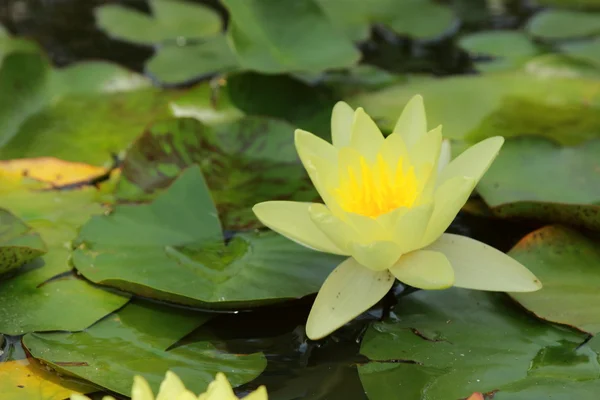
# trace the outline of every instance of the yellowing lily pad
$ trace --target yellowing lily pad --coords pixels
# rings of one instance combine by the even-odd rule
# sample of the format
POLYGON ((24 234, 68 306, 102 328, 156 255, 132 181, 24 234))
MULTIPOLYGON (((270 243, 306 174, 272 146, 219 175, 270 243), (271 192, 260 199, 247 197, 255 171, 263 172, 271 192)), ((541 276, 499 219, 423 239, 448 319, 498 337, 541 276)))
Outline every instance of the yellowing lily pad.
POLYGON ((228 229, 248 228, 261 226, 251 211, 251 207, 258 202, 274 198, 310 201, 317 197, 298 159, 293 142, 293 126, 280 120, 258 117, 246 117, 235 122, 210 128, 193 119, 170 119, 154 124, 130 147, 122 165, 122 179, 118 182, 117 197, 122 200, 129 201, 149 200, 168 187, 183 169, 196 163, 200 165, 224 225, 228 229))
POLYGON ((517 217, 558 222, 600 230, 600 139, 592 140, 577 146, 563 147, 543 138, 524 137, 506 141, 499 155, 479 184, 477 190, 496 215, 504 217, 517 217))
POLYGON ((538 293, 511 294, 518 302, 538 316, 547 320, 573 326, 593 334, 600 332, 600 295, 597 289, 600 284, 600 252, 596 241, 568 228, 557 226, 547 226, 527 235, 510 251, 510 255, 529 268, 544 284, 543 290, 538 293))
POLYGON ((103 208, 97 202, 97 191, 93 188, 71 191, 40 191, 41 184, 26 185, 24 181, 17 181, 9 174, 7 180, 0 175, 0 206, 9 210, 38 232, 47 245, 49 252, 24 266, 11 278, 0 282, 0 301, 3 305, 0 309, 0 332, 13 335, 34 331, 57 330, 81 330, 128 302, 128 297, 105 291, 97 288, 87 282, 69 274, 71 267, 68 261, 70 256, 69 243, 76 235, 76 231, 91 215, 102 212, 103 208))
MULTIPOLYGON (((361 353, 372 361, 358 367, 361 379, 369 400, 385 400, 393 398, 401 391, 404 397, 417 400, 463 399, 475 392, 486 394, 491 398, 538 400, 552 393, 557 381, 574 388, 585 380, 584 393, 597 393, 600 388, 600 367, 597 362, 598 354, 583 342, 587 339, 585 334, 549 324, 539 320, 515 306, 505 294, 473 291, 454 288, 442 291, 421 291, 401 298, 390 318, 373 325, 367 331, 361 345, 361 353), (540 385, 536 391, 525 390, 536 384, 540 385)), ((580 391, 572 390, 572 396, 580 391)))
POLYGON ((88 164, 73 162, 69 162, 53 157, 41 157, 39 158, 10 160, 6 161, 0 161, 0 170, 17 173, 24 177, 28 177, 39 181, 48 183, 52 186, 62 186, 92 180, 106 174, 107 170, 106 168, 94 166, 88 164))
POLYGON ((93 282, 118 288, 141 295, 174 302, 212 308, 233 308, 256 305, 301 297, 316 292, 327 276, 340 261, 339 257, 312 251, 273 233, 246 232, 237 234, 225 244, 217 212, 199 167, 194 166, 185 170, 169 188, 158 195, 151 204, 131 205, 118 205, 110 215, 94 217, 81 228, 73 256, 73 262, 78 271, 93 282))
POLYGON ((79 394, 88 392, 94 390, 88 386, 69 378, 60 377, 54 373, 49 371, 35 360, 24 359, 0 362, 0 391, 4 400, 63 400, 67 398, 72 394, 79 394))
POLYGON ((176 341, 209 320, 209 314, 138 301, 134 301, 116 313, 104 319, 82 332, 72 333, 33 333, 25 336, 22 341, 29 352, 58 372, 84 379, 112 391, 126 396, 130 395, 134 375, 141 375, 148 381, 155 394, 166 371, 171 370, 181 378, 188 389, 196 393, 204 392, 209 382, 213 380, 216 372, 225 372, 232 385, 236 386, 256 378, 266 366, 266 360, 261 353, 245 354, 232 354, 215 348, 211 343, 204 341, 181 345, 169 349, 176 341))

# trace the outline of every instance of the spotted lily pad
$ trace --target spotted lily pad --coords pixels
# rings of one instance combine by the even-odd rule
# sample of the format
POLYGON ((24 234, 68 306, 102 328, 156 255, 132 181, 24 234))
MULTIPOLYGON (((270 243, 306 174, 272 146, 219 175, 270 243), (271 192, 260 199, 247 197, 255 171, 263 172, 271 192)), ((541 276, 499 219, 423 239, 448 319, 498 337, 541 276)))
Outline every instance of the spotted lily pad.
POLYGON ((156 393, 167 369, 173 371, 182 379, 189 390, 198 393, 205 391, 208 384, 217 372, 225 372, 232 385, 236 386, 253 379, 260 374, 267 364, 264 355, 257 353, 247 355, 227 353, 219 350, 206 341, 191 343, 169 349, 176 341, 207 321, 210 315, 161 305, 136 301, 82 332, 74 333, 35 333, 26 335, 23 340, 24 345, 33 356, 43 361, 57 372, 81 378, 119 394, 130 395, 134 375, 142 375, 156 393))
POLYGON ((183 169, 196 163, 201 166, 225 227, 229 229, 251 228, 261 226, 251 211, 253 204, 271 199, 291 199, 299 201, 310 201, 317 197, 300 164, 293 143, 293 126, 280 120, 260 117, 245 117, 235 122, 211 128, 193 119, 170 119, 154 124, 131 146, 124 160, 121 179, 118 185, 117 198, 126 201, 149 200, 169 186, 183 169))
POLYGON ((0 209, 0 274, 10 271, 46 253, 47 251, 46 246, 38 233, 33 230, 19 219, 6 210, 0 209))
POLYGON ((158 195, 151 204, 133 205, 118 205, 110 215, 94 217, 81 228, 73 256, 73 262, 78 271, 93 282, 118 288, 141 295, 174 302, 212 308, 235 308, 257 305, 301 297, 316 292, 328 274, 341 261, 340 257, 314 252, 271 232, 262 233, 252 232, 236 234, 228 243, 224 242, 218 215, 199 167, 194 166, 185 170, 169 188, 158 195))
POLYGON ((598 354, 590 347, 582 344, 586 338, 584 334, 548 324, 522 311, 505 294, 473 291, 455 288, 442 291, 421 291, 402 298, 396 307, 398 314, 369 328, 362 342, 361 353, 372 360, 358 368, 366 392, 370 400, 383 400, 393 398, 400 390, 405 398, 426 400, 449 399, 463 399, 476 392, 505 399, 539 400, 539 393, 550 394, 558 381, 573 388, 572 396, 578 393, 577 386, 582 382, 583 393, 592 388, 596 394, 600 387, 600 367, 597 362, 598 354), (536 384, 541 386, 537 390, 528 390, 536 384))
POLYGON ((593 334, 600 332, 600 294, 597 289, 600 284, 600 252, 598 248, 598 242, 571 229, 559 226, 547 226, 527 235, 510 251, 510 255, 528 267, 544 284, 543 290, 538 293, 516 294, 511 295, 526 308, 542 318, 555 322, 571 325, 593 334))

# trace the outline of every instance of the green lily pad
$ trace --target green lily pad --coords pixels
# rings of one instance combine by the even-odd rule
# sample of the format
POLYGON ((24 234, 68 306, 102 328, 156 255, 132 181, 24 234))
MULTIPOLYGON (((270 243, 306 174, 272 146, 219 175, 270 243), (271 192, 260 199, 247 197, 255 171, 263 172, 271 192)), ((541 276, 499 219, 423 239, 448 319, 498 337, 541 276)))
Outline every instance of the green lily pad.
POLYGON ((537 13, 528 23, 526 29, 532 35, 544 39, 552 40, 559 39, 568 39, 582 37, 592 36, 600 33, 600 14, 580 11, 549 9, 537 13))
POLYGON ((507 141, 499 155, 478 185, 478 192, 497 215, 505 217, 521 217, 546 221, 561 222, 600 230, 600 140, 596 139, 573 147, 563 147, 548 139, 529 137, 524 137, 507 141))
POLYGON ((131 8, 115 4, 108 4, 95 8, 95 14, 98 26, 112 36, 116 38, 131 42, 150 45, 167 41, 200 38, 217 34, 221 29, 222 22, 218 14, 213 10, 200 4, 195 4, 187 1, 171 0, 149 0, 152 16, 135 10, 131 8))
POLYGON ((6 210, 0 209, 0 275, 17 268, 47 252, 46 246, 38 233, 33 230, 12 214, 6 210))
POLYGON ((75 237, 77 229, 92 215, 104 211, 96 201, 97 194, 95 189, 76 191, 36 191, 2 178, 0 182, 0 206, 10 210, 40 234, 48 248, 48 253, 21 268, 14 277, 0 282, 0 303, 4 305, 0 309, 0 332, 11 335, 16 335, 34 331, 73 330, 74 331, 84 329, 109 313, 121 307, 128 301, 128 297, 105 291, 97 288, 87 282, 69 274, 71 268, 68 261, 70 256, 68 248, 69 242, 75 237))
POLYGON ((266 366, 266 360, 262 354, 239 355, 231 354, 218 350, 208 342, 199 342, 167 349, 179 339, 208 320, 208 315, 156 304, 134 302, 115 314, 78 333, 35 333, 26 335, 23 339, 24 345, 33 356, 43 361, 58 372, 84 379, 119 394, 129 396, 134 375, 141 375, 148 381, 155 394, 166 371, 171 370, 181 378, 188 389, 196 393, 203 392, 217 372, 225 372, 232 385, 236 386, 251 380, 258 376, 266 366))
POLYGON ((508 137, 540 132, 563 143, 575 143, 583 137, 589 138, 596 128, 597 115, 600 108, 600 81, 594 78, 568 77, 549 79, 520 71, 474 76, 460 76, 445 78, 414 77, 407 83, 393 86, 377 91, 352 97, 347 101, 354 106, 362 106, 384 129, 391 131, 398 117, 398 111, 416 93, 423 95, 427 112, 428 124, 432 128, 442 123, 445 137, 453 139, 466 139, 470 142, 476 142, 490 136, 501 135, 508 137), (525 126, 519 125, 526 122, 525 126))
POLYGON ((236 234, 226 245, 223 238, 218 215, 199 167, 187 168, 167 190, 159 194, 151 204, 117 206, 113 213, 107 216, 96 216, 81 228, 73 256, 73 262, 78 271, 93 282, 114 287, 145 296, 185 304, 214 308, 236 308, 263 304, 301 297, 316 292, 326 277, 340 261, 340 257, 314 252, 271 232, 263 233, 252 232, 236 234))
POLYGON ((597 289, 600 282, 600 255, 597 242, 573 230, 559 226, 546 226, 526 236, 510 251, 510 255, 525 265, 540 279, 544 286, 543 290, 535 293, 520 294, 514 293, 510 295, 538 316, 547 320, 573 326, 593 334, 600 332, 600 295, 597 289))
POLYGON ((550 53, 535 57, 524 64, 523 70, 535 76, 549 78, 571 78, 575 79, 582 78, 600 78, 600 69, 596 68, 588 63, 569 57, 564 54, 554 53, 550 53))
POLYGON ((440 36, 448 31, 457 21, 455 16, 451 9, 445 6, 441 5, 429 0, 401 0, 403 1, 383 2, 388 4, 385 8, 387 12, 381 16, 382 20, 393 30, 398 34, 407 35, 419 39, 432 39, 440 36))
POLYGON ((347 67, 358 62, 361 53, 353 46, 353 42, 328 19, 315 0, 297 0, 292 4, 275 0, 223 0, 230 16, 228 31, 229 40, 237 55, 242 68, 267 73, 281 73, 293 71, 319 71, 330 69, 347 67))
MULTIPOLYGON (((361 352, 372 361, 359 367, 359 373, 369 400, 389 399, 401 392, 405 398, 426 400, 449 399, 463 399, 475 392, 489 393, 498 397, 506 391, 516 393, 513 397, 506 395, 504 399, 537 400, 541 398, 525 390, 521 392, 515 388, 535 382, 549 381, 562 379, 573 384, 587 380, 597 393, 600 388, 598 354, 588 346, 582 345, 587 335, 542 322, 516 307, 505 294, 473 291, 454 288, 441 291, 420 291, 400 299, 396 307, 399 314, 369 328, 362 342, 361 352)), ((547 389, 542 393, 553 393, 547 389)))
POLYGON ((368 39, 370 32, 369 3, 361 0, 315 0, 322 9, 326 15, 338 29, 342 30, 353 41, 362 41, 368 39))
POLYGON ((566 53, 570 57, 588 63, 595 66, 596 68, 600 68, 600 38, 597 38, 594 40, 564 44, 561 46, 561 50, 566 53))
POLYGON ((476 64, 478 69, 482 71, 497 71, 516 68, 524 63, 539 53, 540 51, 529 39, 524 33, 509 31, 485 31, 468 35, 460 39, 459 46, 472 54, 480 56, 483 55, 495 57, 491 62, 483 61, 476 64))
POLYGON ((236 58, 223 35, 216 35, 199 43, 181 46, 173 45, 159 47, 153 57, 149 59, 145 66, 146 72, 162 83, 167 84, 176 84, 204 77, 210 74, 228 72, 237 68, 238 63, 236 58))
POLYGON ((580 9, 584 8, 587 9, 600 10, 600 0, 537 0, 537 3, 541 5, 552 6, 556 6, 562 8, 567 8, 580 9))
POLYGON ((276 198, 300 201, 311 201, 318 197, 298 160, 293 141, 293 127, 282 121, 259 117, 244 117, 238 121, 213 128, 208 127, 193 119, 171 119, 154 124, 130 147, 123 162, 122 177, 118 184, 116 195, 120 200, 129 201, 150 200, 171 184, 183 169, 196 163, 201 167, 226 229, 244 229, 261 226, 250 209, 254 204, 276 198))

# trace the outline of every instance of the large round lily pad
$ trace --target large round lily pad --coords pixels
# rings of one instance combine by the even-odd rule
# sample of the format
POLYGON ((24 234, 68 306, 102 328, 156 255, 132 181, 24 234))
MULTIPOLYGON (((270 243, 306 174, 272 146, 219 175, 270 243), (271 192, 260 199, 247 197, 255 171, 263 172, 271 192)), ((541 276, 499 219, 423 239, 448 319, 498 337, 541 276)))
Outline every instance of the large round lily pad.
POLYGON ((118 205, 110 215, 94 217, 81 229, 73 256, 74 265, 85 277, 96 283, 120 288, 137 294, 180 303, 215 308, 249 306, 304 296, 316 292, 332 269, 341 261, 340 257, 314 252, 271 232, 265 233, 250 232, 237 234, 228 243, 224 242, 218 215, 199 167, 195 166, 184 171, 176 181, 149 204, 135 205, 118 205))
POLYGON ((592 36, 600 33, 600 13, 593 13, 581 11, 564 10, 556 9, 549 9, 538 13, 528 22, 527 29, 530 34, 537 37, 550 40, 554 39, 568 39, 580 37, 592 36))
POLYGON ((385 400, 397 397, 398 393, 408 399, 436 400, 449 399, 464 399, 476 391, 500 398, 518 400, 540 400, 539 393, 551 394, 556 382, 565 382, 573 388, 572 395, 577 397, 579 383, 584 393, 592 387, 596 393, 600 388, 600 367, 597 362, 598 354, 583 343, 587 335, 541 321, 519 309, 505 294, 480 292, 454 288, 442 291, 421 291, 402 298, 396 307, 397 313, 383 322, 375 324, 366 332, 360 352, 372 360, 358 368, 366 392, 370 400, 385 400), (537 390, 520 389, 524 386, 530 388, 535 383, 539 385, 537 390))
POLYGON ((598 242, 570 229, 559 226, 547 226, 526 236, 510 251, 510 255, 529 268, 544 284, 543 290, 535 293, 512 294, 512 296, 526 308, 542 318, 555 322, 571 325, 593 334, 600 332, 600 294, 598 290, 600 283, 600 254, 598 242))
POLYGON ((258 202, 272 199, 304 201, 310 201, 318 197, 300 164, 293 143, 293 126, 280 120, 258 117, 245 117, 235 122, 210 128, 193 119, 170 119, 154 124, 130 147, 123 162, 122 177, 118 184, 117 197, 124 201, 134 201, 149 200, 168 187, 183 169, 196 163, 200 165, 224 225, 228 229, 241 229, 261 226, 251 211, 251 207, 258 202))
POLYGON ((42 255, 47 252, 46 246, 39 234, 34 231, 19 219, 6 210, 0 209, 0 274, 5 273, 16 268, 42 255))
POLYGON ((549 221, 561 222, 600 230, 600 140, 596 139, 573 147, 563 147, 544 138, 524 137, 507 141, 498 157, 478 185, 478 192, 497 215, 505 217, 519 217, 549 221))
POLYGON ((133 303, 82 332, 74 333, 36 333, 25 335, 23 342, 27 349, 34 357, 42 360, 56 371, 81 378, 119 394, 130 395, 134 375, 143 375, 156 393, 167 369, 175 372, 191 391, 198 393, 205 391, 208 384, 217 372, 225 372, 232 385, 236 386, 253 379, 260 374, 267 364, 264 356, 259 353, 245 355, 231 354, 218 350, 208 342, 198 342, 170 348, 175 342, 208 320, 209 315, 155 304, 139 302, 133 303))

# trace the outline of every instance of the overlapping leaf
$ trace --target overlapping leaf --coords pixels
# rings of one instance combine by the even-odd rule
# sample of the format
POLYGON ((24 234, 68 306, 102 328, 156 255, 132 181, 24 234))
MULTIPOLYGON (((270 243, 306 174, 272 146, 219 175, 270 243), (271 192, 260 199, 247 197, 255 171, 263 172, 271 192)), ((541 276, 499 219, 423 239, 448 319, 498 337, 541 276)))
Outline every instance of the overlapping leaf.
POLYGON ((539 321, 513 305, 506 295, 456 289, 440 291, 422 291, 402 298, 397 306, 398 316, 376 324, 366 332, 360 352, 372 360, 358 369, 369 400, 388 400, 401 391, 406 398, 429 400, 466 398, 474 392, 488 393, 496 398, 527 400, 539 399, 539 393, 552 394, 558 382, 571 388, 570 395, 590 399, 589 390, 600 390, 600 368, 597 361, 598 355, 590 346, 583 345, 586 335, 539 321))
POLYGON ((10 271, 44 254, 47 250, 45 244, 37 233, 8 211, 0 209, 0 274, 10 271))
POLYGON ((136 301, 130 304, 115 314, 78 333, 35 333, 26 335, 23 340, 25 346, 33 356, 42 360, 57 371, 78 377, 122 395, 130 395, 134 375, 142 375, 156 393, 167 369, 175 372, 193 392, 199 393, 204 391, 217 372, 224 372, 235 387, 258 376, 266 366, 266 359, 259 353, 244 355, 230 354, 217 349, 208 342, 197 342, 166 350, 179 339, 208 320, 209 315, 196 312, 136 301))
POLYGON ((198 166, 186 169, 169 188, 158 195, 150 204, 117 206, 111 215, 94 217, 81 228, 73 256, 74 265, 84 276, 94 282, 115 287, 146 296, 186 304, 224 308, 256 305, 304 296, 316 292, 327 275, 341 261, 340 257, 314 252, 273 233, 250 232, 237 234, 228 243, 224 242, 218 215, 198 166))

